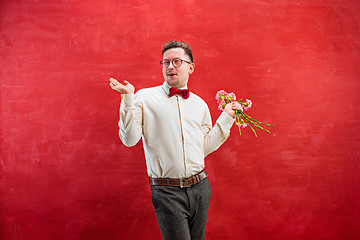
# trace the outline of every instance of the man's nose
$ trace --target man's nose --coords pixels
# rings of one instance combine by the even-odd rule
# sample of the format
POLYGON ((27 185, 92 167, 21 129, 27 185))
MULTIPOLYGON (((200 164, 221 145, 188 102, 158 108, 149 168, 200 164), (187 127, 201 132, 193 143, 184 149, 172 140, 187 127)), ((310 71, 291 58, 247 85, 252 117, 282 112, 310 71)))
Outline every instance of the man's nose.
POLYGON ((170 61, 169 64, 168 68, 174 69, 175 68, 172 61, 170 61))

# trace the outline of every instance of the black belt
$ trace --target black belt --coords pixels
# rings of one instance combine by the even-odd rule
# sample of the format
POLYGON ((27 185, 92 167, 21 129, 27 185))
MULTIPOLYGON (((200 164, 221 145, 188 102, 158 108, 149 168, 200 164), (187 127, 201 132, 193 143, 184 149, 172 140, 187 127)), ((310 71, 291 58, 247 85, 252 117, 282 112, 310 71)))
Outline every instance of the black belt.
POLYGON ((205 170, 203 170, 197 174, 192 176, 188 178, 182 178, 178 179, 170 178, 149 178, 149 181, 150 185, 154 185, 171 186, 175 186, 183 188, 184 187, 188 187, 194 185, 198 183, 202 180, 206 178, 207 178, 208 175, 205 170))

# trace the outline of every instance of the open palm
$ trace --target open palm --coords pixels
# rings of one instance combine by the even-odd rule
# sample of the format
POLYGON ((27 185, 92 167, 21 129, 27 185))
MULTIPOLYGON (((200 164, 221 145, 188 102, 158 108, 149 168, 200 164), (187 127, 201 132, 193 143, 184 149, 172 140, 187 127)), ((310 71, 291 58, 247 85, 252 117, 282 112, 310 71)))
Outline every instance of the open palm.
POLYGON ((135 87, 127 81, 125 79, 124 84, 120 83, 120 82, 113 78, 111 78, 109 79, 110 83, 111 84, 109 84, 112 89, 117 91, 123 94, 135 93, 135 87))

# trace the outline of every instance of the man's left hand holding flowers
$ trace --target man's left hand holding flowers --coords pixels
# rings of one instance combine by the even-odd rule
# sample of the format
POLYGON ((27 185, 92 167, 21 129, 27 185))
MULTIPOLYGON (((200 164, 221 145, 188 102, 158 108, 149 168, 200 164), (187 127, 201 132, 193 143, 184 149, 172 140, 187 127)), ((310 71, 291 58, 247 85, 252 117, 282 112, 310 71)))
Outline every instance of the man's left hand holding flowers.
POLYGON ((238 110, 243 111, 243 107, 242 106, 239 102, 235 101, 233 102, 231 102, 227 104, 226 105, 224 109, 224 111, 234 118, 235 118, 235 110, 238 110))

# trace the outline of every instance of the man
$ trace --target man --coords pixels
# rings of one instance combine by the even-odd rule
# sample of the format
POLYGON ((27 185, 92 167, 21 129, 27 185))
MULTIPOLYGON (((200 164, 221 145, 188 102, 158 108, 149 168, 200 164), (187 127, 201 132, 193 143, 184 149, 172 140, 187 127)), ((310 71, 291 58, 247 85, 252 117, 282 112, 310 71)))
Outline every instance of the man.
POLYGON ((216 150, 229 136, 231 127, 234 122, 234 110, 242 110, 241 106, 238 102, 227 104, 213 128, 209 110, 207 104, 199 97, 193 93, 188 92, 187 87, 189 76, 194 72, 195 66, 190 48, 185 42, 171 41, 164 45, 162 52, 163 58, 161 62, 164 83, 159 86, 140 90, 135 94, 135 87, 125 80, 123 84, 110 77, 110 84, 111 88, 121 93, 122 100, 120 107, 119 136, 122 142, 128 147, 133 146, 142 138, 152 195, 153 204, 163 239, 170 240, 198 240, 205 238, 206 219, 210 200, 211 189, 205 170, 204 158, 210 153, 216 150))

